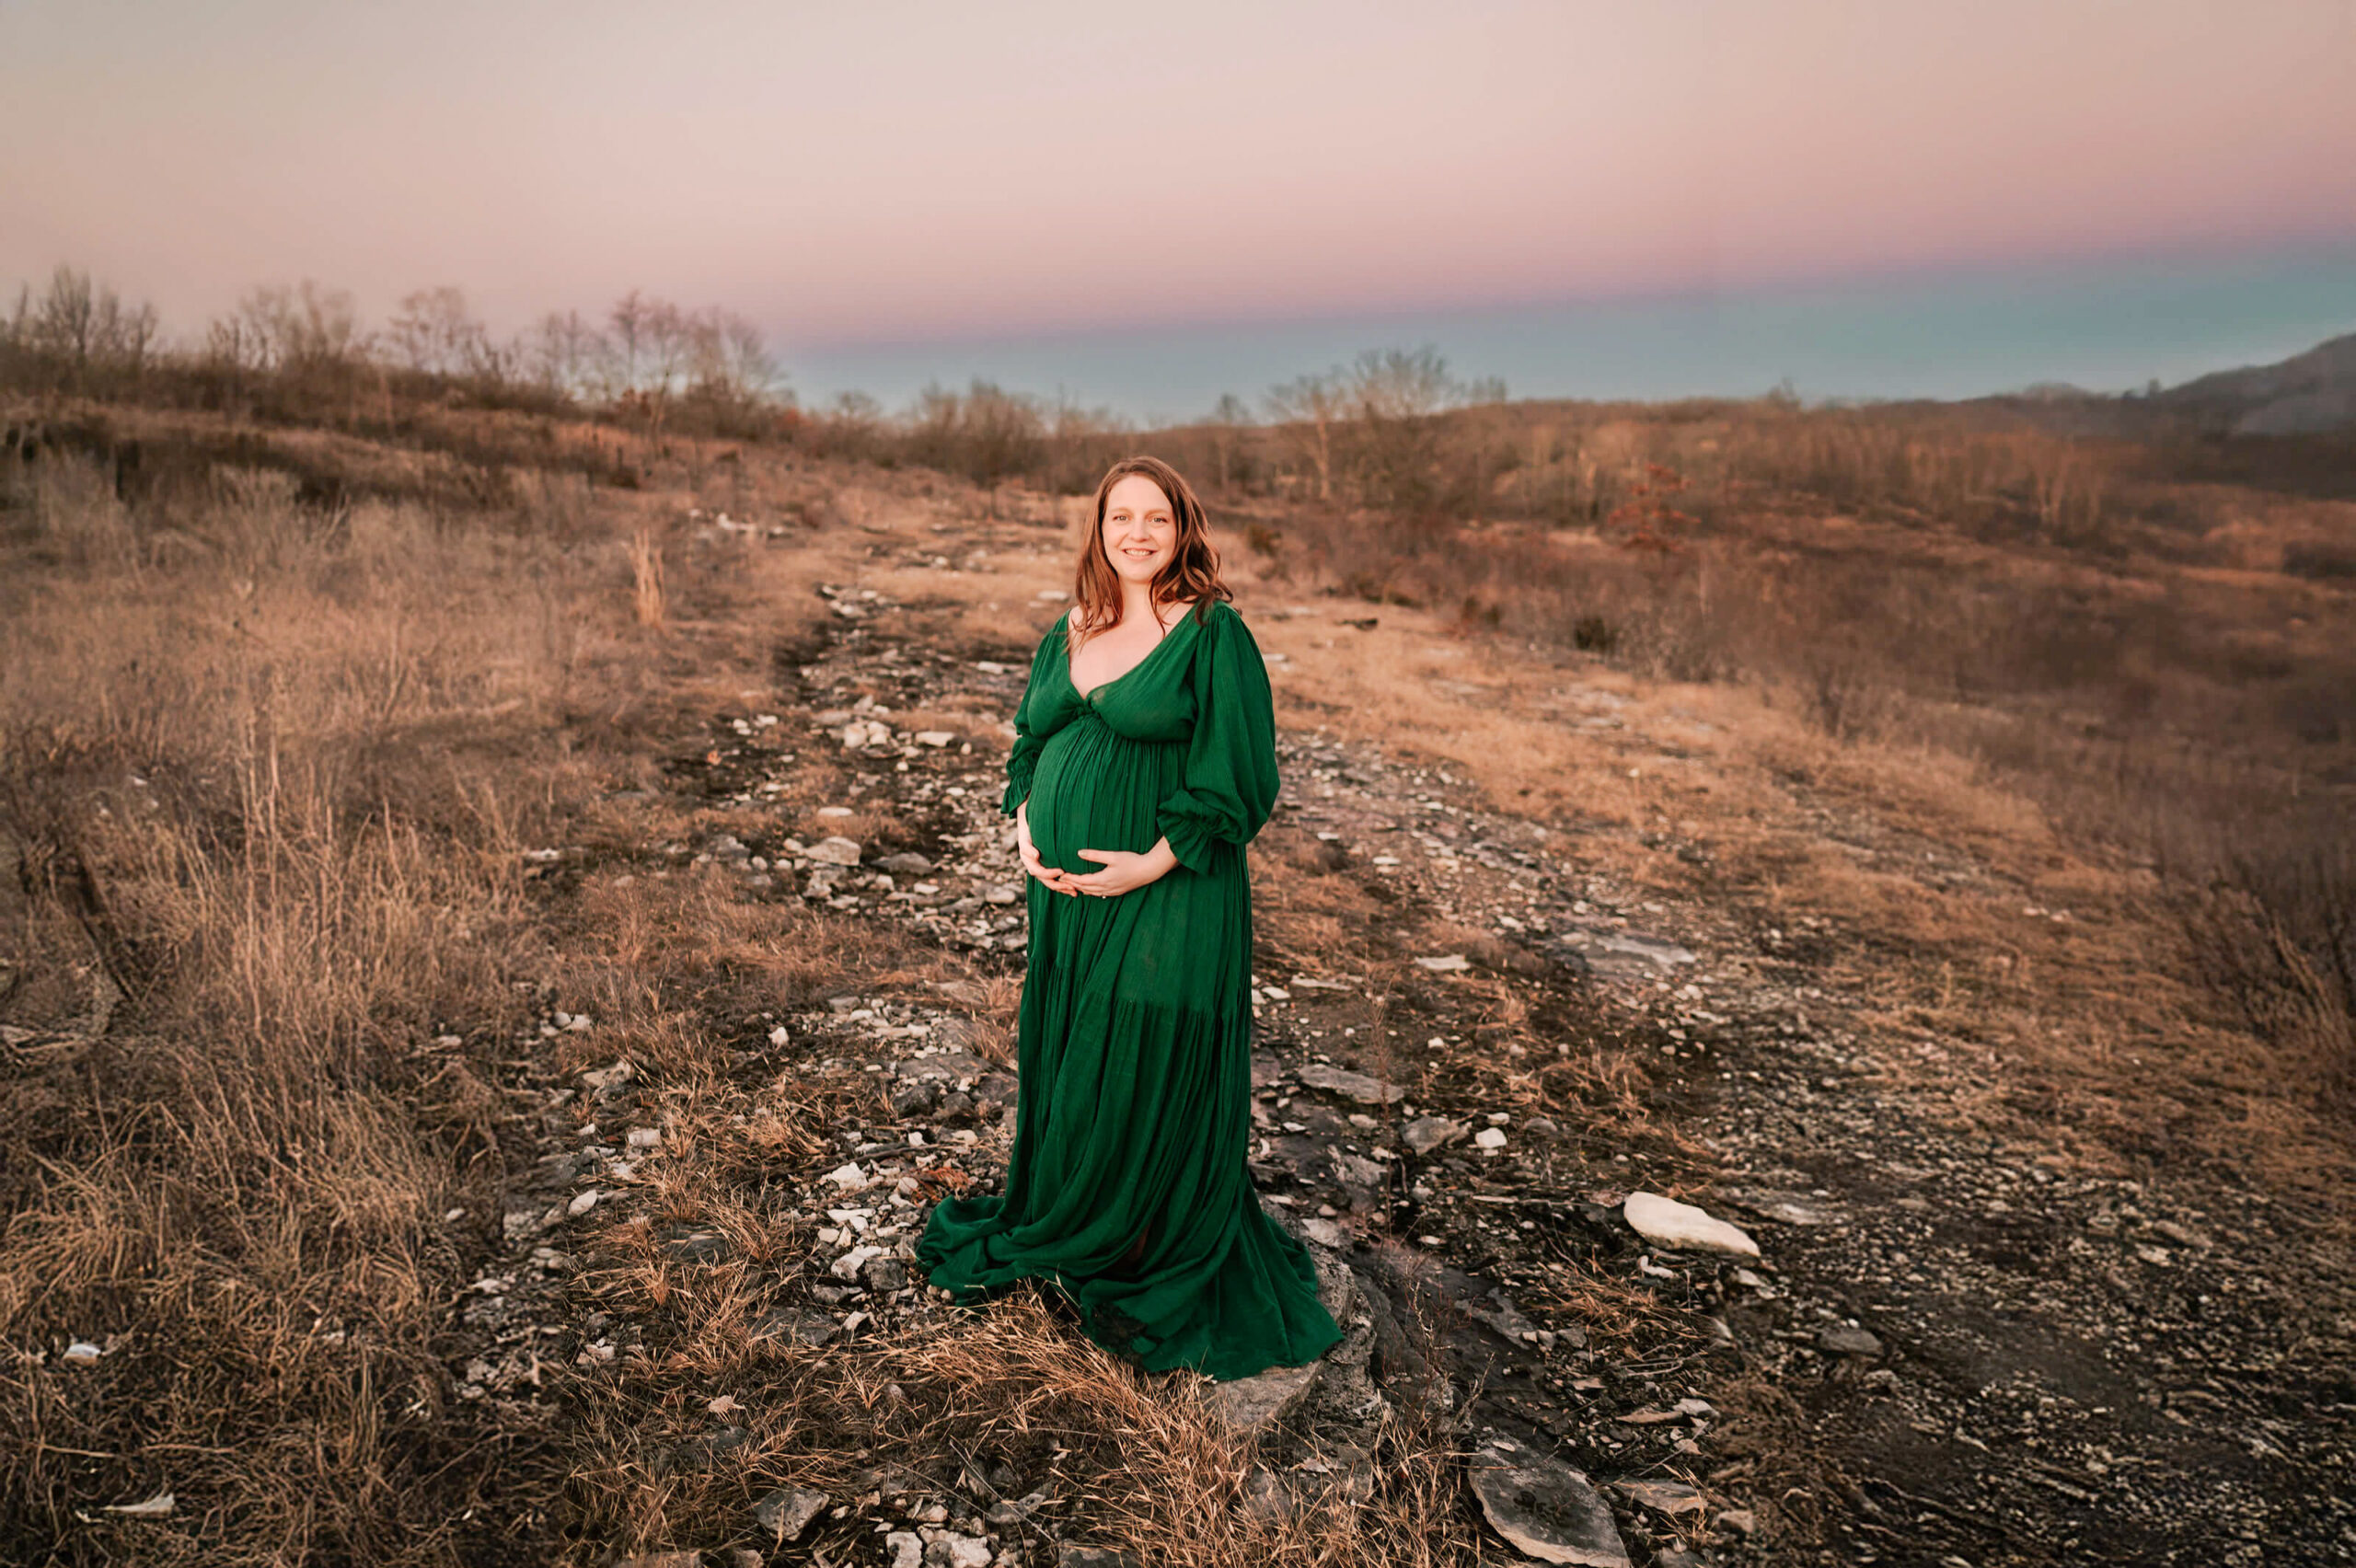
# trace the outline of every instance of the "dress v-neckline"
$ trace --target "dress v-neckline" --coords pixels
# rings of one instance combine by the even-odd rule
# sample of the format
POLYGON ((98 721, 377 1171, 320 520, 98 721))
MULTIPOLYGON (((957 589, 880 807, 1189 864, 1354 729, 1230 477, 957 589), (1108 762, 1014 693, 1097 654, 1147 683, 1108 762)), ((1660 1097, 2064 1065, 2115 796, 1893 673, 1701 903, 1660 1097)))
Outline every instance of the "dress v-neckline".
MULTIPOLYGON (((1168 627, 1153 647, 1128 669, 1083 692, 1071 674, 1068 614, 1067 618, 1067 653, 1064 661, 1067 685, 1084 705, 1091 705, 1096 696, 1135 674, 1166 648, 1179 631, 1177 623, 1168 627)), ((1178 618, 1181 622, 1191 619, 1198 601, 1188 603, 1178 618)))

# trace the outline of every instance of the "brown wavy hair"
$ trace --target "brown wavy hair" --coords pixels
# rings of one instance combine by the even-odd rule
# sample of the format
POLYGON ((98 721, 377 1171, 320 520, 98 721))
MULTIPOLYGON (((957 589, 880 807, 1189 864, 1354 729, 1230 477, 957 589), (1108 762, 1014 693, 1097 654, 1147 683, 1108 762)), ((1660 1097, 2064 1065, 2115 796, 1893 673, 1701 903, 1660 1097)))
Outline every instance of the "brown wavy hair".
POLYGON ((1115 625, 1122 609, 1121 582, 1103 550, 1103 527, 1112 489, 1124 478, 1141 475, 1156 484, 1171 502, 1177 529, 1172 557, 1150 583, 1151 601, 1155 606, 1189 599, 1195 601, 1191 613, 1202 620, 1214 601, 1231 601, 1232 595, 1220 577, 1218 553, 1209 541, 1207 514, 1195 492, 1174 468, 1160 458, 1139 454, 1114 463, 1098 485, 1086 536, 1081 540, 1074 583, 1074 611, 1067 620, 1068 645, 1075 649, 1091 637, 1115 625))

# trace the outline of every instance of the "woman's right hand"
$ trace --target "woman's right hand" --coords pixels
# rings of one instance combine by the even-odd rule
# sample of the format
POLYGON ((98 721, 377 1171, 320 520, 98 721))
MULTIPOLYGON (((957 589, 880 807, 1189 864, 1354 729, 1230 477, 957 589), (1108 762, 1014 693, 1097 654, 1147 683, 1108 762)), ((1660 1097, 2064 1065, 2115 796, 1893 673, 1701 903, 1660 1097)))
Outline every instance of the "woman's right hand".
POLYGON ((1052 889, 1077 896, 1077 891, 1068 885, 1068 874, 1045 864, 1039 856, 1028 828, 1027 800, 1018 805, 1015 816, 1018 833, 1018 852, 1022 864, 1028 874, 1052 889))

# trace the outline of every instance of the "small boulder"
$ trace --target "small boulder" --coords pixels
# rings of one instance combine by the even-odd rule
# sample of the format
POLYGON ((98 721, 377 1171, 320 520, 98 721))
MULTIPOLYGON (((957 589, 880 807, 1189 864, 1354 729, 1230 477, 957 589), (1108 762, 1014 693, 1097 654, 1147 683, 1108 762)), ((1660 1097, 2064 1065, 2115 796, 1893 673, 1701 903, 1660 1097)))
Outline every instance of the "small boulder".
POLYGON ((808 848, 806 858, 823 864, 854 867, 860 863, 861 847, 857 841, 838 836, 829 836, 808 848))
POLYGON ((1409 1121, 1402 1129, 1402 1138, 1413 1153, 1421 1158, 1466 1136, 1468 1130, 1464 1124, 1444 1117, 1426 1116, 1409 1121))
POLYGON ((1696 1207, 1649 1192, 1630 1193, 1623 1203, 1623 1217, 1640 1234, 1662 1247, 1707 1251, 1753 1258, 1761 1256, 1757 1243, 1742 1230, 1696 1207))
POLYGON ((1295 1076, 1303 1086, 1342 1094, 1361 1103, 1379 1104, 1404 1098, 1403 1090, 1371 1077, 1322 1063, 1312 1063, 1300 1067, 1295 1076))
POLYGON ((1885 1347, 1877 1336, 1864 1329, 1843 1325, 1832 1325, 1822 1330, 1819 1336, 1819 1345, 1828 1354, 1868 1359, 1877 1358, 1883 1355, 1885 1347))
POLYGON ((994 1554, 986 1539, 951 1532, 942 1534, 927 1547, 924 1557, 927 1568, 988 1568, 994 1554))
POLYGON ((1502 1538, 1527 1556, 1546 1562, 1578 1565, 1582 1568, 1631 1568, 1631 1562, 1608 1505, 1581 1471, 1503 1436, 1494 1438, 1472 1457, 1472 1481, 1484 1515, 1502 1538))
POLYGON ((756 1504, 752 1516, 761 1530, 780 1545, 797 1539, 829 1504, 829 1497, 825 1493, 790 1488, 771 1492, 756 1504))

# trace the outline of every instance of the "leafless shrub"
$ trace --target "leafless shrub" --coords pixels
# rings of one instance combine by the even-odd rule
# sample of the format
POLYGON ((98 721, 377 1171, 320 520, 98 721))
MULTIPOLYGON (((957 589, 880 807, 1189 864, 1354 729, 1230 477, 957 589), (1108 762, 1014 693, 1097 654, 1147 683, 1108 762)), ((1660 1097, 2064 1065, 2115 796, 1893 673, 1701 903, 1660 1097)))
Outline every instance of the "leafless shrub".
POLYGON ((83 395, 121 392, 135 386, 152 363, 158 345, 159 319, 152 305, 131 306, 85 271, 60 265, 38 299, 29 285, 21 288, 12 314, 0 323, 0 382, 83 395))

